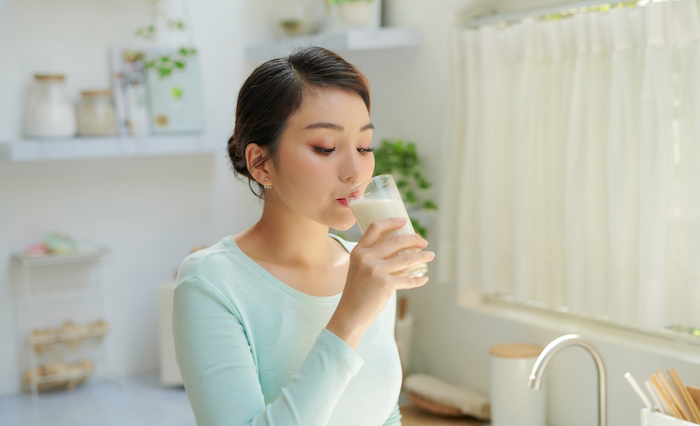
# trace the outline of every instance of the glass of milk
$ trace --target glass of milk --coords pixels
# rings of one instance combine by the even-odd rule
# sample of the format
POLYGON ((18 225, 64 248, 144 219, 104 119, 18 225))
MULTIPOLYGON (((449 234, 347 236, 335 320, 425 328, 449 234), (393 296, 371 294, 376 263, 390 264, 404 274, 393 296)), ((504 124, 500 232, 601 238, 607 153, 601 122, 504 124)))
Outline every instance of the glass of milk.
MULTIPOLYGON (((414 234, 415 232, 393 177, 385 173, 362 182, 352 188, 345 197, 356 219, 361 230, 364 234, 371 223, 394 217, 404 217, 408 220, 402 228, 384 233, 378 242, 379 243, 393 236, 403 234, 414 234)), ((425 275, 428 270, 427 264, 422 263, 395 274, 399 276, 418 277, 425 275)), ((417 248, 399 252, 398 254, 421 251, 417 248)))

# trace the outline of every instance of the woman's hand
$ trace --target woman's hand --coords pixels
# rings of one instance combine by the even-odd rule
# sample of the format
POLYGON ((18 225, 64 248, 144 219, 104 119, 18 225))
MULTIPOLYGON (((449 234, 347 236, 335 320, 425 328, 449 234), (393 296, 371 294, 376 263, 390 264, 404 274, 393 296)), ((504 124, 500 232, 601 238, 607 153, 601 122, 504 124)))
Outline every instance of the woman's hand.
POLYGON ((424 285, 428 280, 426 276, 411 278, 394 275, 404 270, 433 260, 434 253, 427 251, 411 251, 415 248, 422 249, 429 243, 417 234, 396 235, 379 242, 383 234, 404 227, 406 218, 391 218, 371 224, 351 253, 348 276, 341 300, 326 328, 338 336, 355 349, 365 332, 385 307, 395 290, 415 288, 424 285))

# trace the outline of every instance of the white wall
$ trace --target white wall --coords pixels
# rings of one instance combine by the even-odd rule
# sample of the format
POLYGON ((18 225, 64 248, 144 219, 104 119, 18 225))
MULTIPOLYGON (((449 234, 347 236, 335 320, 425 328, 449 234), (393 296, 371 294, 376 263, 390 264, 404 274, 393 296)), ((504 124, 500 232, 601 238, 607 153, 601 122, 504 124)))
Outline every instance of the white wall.
MULTIPOLYGON (((251 225, 259 214, 259 206, 245 185, 235 180, 226 157, 225 146, 233 124, 236 95, 244 76, 245 23, 243 0, 214 1, 200 0, 190 2, 192 21, 200 53, 209 133, 223 147, 218 154, 13 163, 0 161, 0 394, 15 393, 19 383, 16 340, 13 330, 12 302, 7 270, 10 254, 40 241, 47 231, 63 231, 74 237, 102 242, 111 249, 108 283, 113 289, 108 308, 113 312, 112 325, 120 339, 123 367, 126 374, 157 372, 157 287, 162 281, 171 279, 175 270, 194 245, 214 243, 251 225)), ((21 135, 21 109, 24 89, 35 72, 60 72, 66 74, 69 94, 76 101, 81 89, 109 87, 107 46, 117 43, 134 43, 134 29, 147 22, 146 1, 102 0, 0 0, 0 140, 14 140, 21 135)))

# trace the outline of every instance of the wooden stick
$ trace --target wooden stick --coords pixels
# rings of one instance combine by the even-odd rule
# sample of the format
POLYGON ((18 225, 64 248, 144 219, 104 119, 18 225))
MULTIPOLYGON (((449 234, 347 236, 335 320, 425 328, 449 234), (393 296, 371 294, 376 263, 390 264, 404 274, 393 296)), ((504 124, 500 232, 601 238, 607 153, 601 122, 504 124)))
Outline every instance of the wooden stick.
POLYGON ((693 418, 694 422, 700 424, 700 410, 693 399, 690 394, 679 375, 674 366, 671 371, 667 371, 669 375, 678 389, 684 399, 686 404, 690 411, 690 413, 693 418))
POLYGON ((685 385, 680 378, 680 376, 677 371, 673 368, 674 372, 678 378, 682 385, 685 391, 695 410, 699 420, 700 420, 700 398, 696 398, 693 394, 691 390, 692 387, 688 386, 685 385))
POLYGON ((669 399, 664 389, 656 375, 652 375, 650 379, 651 382, 654 386, 657 392, 666 406, 666 407, 670 412, 671 415, 677 418, 681 418, 680 414, 673 403, 669 399))
POLYGON ((682 388, 677 379, 671 371, 667 369, 667 373, 672 382, 675 387, 675 389, 680 396, 680 400, 687 411, 689 417, 689 421, 696 423, 698 422, 696 418, 695 411, 689 401, 682 389, 682 388))
POLYGON ((696 404, 700 409, 700 388, 691 385, 687 385, 686 388, 696 404))
POLYGON ((682 417, 681 418, 687 421, 691 421, 689 415, 683 406, 678 399, 675 393, 669 385, 660 369, 656 369, 661 381, 667 390, 676 406, 682 417))

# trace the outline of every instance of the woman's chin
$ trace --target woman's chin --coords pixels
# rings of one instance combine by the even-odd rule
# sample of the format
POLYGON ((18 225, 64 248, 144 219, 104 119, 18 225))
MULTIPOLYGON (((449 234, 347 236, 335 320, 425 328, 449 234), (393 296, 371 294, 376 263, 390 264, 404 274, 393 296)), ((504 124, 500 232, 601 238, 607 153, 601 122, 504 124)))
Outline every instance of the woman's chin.
POLYGON ((356 221, 355 222, 354 217, 352 221, 348 221, 341 223, 334 224, 334 225, 330 227, 332 228, 339 231, 346 231, 353 227, 356 221))

